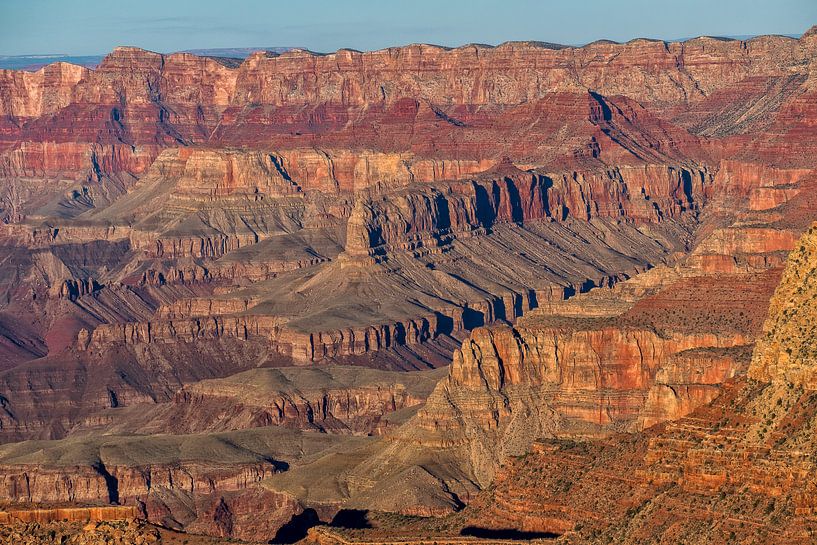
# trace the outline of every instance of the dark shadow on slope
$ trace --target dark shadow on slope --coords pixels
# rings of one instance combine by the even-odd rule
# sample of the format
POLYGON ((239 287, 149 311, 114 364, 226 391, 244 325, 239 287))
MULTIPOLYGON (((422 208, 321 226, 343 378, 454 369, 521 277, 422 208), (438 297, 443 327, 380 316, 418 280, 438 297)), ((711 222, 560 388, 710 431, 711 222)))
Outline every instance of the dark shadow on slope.
POLYGON ((546 532, 524 531, 510 528, 506 529, 483 528, 481 527, 469 526, 464 528, 460 531, 460 535, 486 539, 526 540, 543 539, 554 539, 560 537, 560 533, 546 532))
POLYGON ((474 309, 465 307, 463 310, 462 320, 464 329, 471 330, 485 325, 485 318, 484 313, 474 309))
POLYGON ((289 522, 280 528, 270 543, 290 544, 298 542, 306 538, 308 530, 320 523, 319 517, 314 509, 310 508, 305 510, 301 513, 293 516, 289 522))
POLYGON ((102 461, 100 459, 93 467, 99 475, 101 475, 105 481, 108 494, 108 502, 115 505, 119 503, 118 479, 109 472, 102 461))
POLYGON ((612 112, 604 97, 600 94, 589 90, 589 93, 599 106, 602 114, 603 121, 612 121, 612 112))
POLYGON ((330 524, 330 526, 351 529, 356 529, 371 528, 372 526, 368 519, 368 511, 359 509, 341 509, 334 517, 330 524))

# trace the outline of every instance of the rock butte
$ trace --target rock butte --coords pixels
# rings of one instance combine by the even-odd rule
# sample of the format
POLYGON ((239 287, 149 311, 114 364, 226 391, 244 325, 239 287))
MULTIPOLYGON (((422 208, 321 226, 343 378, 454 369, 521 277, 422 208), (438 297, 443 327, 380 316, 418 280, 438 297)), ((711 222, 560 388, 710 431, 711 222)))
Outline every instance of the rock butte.
MULTIPOLYGON (((266 542, 318 521, 369 512, 371 542, 427 533, 444 542, 468 526, 559 534, 564 542, 726 541, 731 534, 805 543, 814 523, 811 475, 814 363, 810 340, 817 169, 817 32, 796 39, 766 35, 747 41, 701 38, 675 43, 645 40, 571 47, 525 42, 455 48, 415 45, 368 52, 253 54, 244 61, 116 48, 95 70, 59 63, 34 72, 0 71, 0 498, 13 507, 75 508, 120 503, 165 528, 266 542), (442 519, 388 518, 392 512, 442 519)), ((310 532, 318 542, 343 542, 345 533, 310 532)))

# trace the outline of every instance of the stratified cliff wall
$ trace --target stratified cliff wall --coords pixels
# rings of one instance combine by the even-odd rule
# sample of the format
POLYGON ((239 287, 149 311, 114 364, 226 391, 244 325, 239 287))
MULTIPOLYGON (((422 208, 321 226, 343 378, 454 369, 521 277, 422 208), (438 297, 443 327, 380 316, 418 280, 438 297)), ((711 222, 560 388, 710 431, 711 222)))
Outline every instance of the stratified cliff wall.
MULTIPOLYGON (((11 502, 127 502, 163 526, 264 541, 309 506, 327 515, 342 507, 420 515, 442 515, 477 499, 474 516, 493 526, 509 515, 518 527, 564 533, 592 518, 581 538, 636 542, 672 519, 661 506, 641 505, 661 491, 703 519, 742 506, 753 529, 778 516, 794 522, 779 542, 806 536, 813 512, 809 482, 810 423, 809 316, 800 296, 809 293, 810 238, 797 242, 817 211, 815 30, 798 39, 768 36, 745 41, 701 38, 675 43, 648 40, 569 47, 527 42, 455 48, 415 45, 372 52, 253 54, 243 62, 117 47, 94 71, 59 63, 35 72, 0 71, 0 442, 0 452, 0 496, 11 502), (759 504, 711 503, 689 499, 746 489, 759 504), (450 364, 418 388, 413 371, 450 364), (531 451, 546 475, 514 457, 531 451), (323 371, 337 363, 351 364, 347 376, 323 371), (262 381, 268 368, 287 369, 276 380, 262 381), (765 326, 770 296, 784 275, 765 326), (75 441, 99 439, 96 451, 75 441)), ((662 537, 681 542, 701 528, 681 526, 662 537)))
POLYGON ((813 468, 815 403, 809 310, 813 289, 815 227, 810 227, 790 255, 753 354, 748 376, 729 381, 715 400, 683 418, 639 436, 617 436, 597 444, 551 441, 536 443, 529 456, 514 460, 496 477, 495 488, 473 504, 469 521, 482 527, 505 527, 509 524, 530 530, 564 533, 569 542, 605 543, 612 539, 621 543, 639 543, 649 539, 697 540, 703 537, 714 544, 740 540, 768 542, 809 543, 817 521, 815 517, 813 468), (612 500, 627 497, 623 503, 612 500))

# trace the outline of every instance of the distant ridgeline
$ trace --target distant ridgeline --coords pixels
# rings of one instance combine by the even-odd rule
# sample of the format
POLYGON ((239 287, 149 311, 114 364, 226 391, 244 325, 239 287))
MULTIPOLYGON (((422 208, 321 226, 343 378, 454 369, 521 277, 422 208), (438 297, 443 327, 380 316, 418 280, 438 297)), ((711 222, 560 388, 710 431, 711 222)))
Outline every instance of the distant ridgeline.
MULTIPOLYGON (((58 54, 50 54, 46 55, 20 55, 14 56, 0 55, 0 69, 8 69, 34 71, 48 64, 59 62, 64 62, 94 68, 100 63, 105 55, 96 55, 82 56, 58 54)), ((302 49, 298 47, 251 47, 247 48, 217 48, 191 49, 178 51, 184 53, 189 53, 200 56, 244 59, 256 51, 267 51, 279 54, 295 49, 302 49)), ((719 37, 720 39, 733 40, 731 39, 746 40, 756 37, 753 35, 732 35, 719 37)), ((785 36, 797 39, 801 36, 797 34, 785 34, 785 36)), ((665 40, 668 41, 685 41, 692 38, 665 40)))
POLYGON ((23 55, 19 56, 0 56, 0 69, 28 70, 33 71, 38 69, 46 65, 58 62, 63 62, 80 65, 90 68, 96 67, 103 58, 103 55, 83 56, 57 55, 23 55))
MULTIPOLYGON (((105 55, 94 55, 82 56, 58 54, 51 54, 47 55, 28 55, 8 56, 0 55, 0 69, 8 69, 34 71, 48 64, 59 62, 64 62, 94 68, 100 63, 105 55)), ((294 48, 288 47, 254 47, 250 48, 218 48, 186 50, 182 52, 203 56, 223 57, 243 59, 255 51, 268 51, 281 54, 294 48)))

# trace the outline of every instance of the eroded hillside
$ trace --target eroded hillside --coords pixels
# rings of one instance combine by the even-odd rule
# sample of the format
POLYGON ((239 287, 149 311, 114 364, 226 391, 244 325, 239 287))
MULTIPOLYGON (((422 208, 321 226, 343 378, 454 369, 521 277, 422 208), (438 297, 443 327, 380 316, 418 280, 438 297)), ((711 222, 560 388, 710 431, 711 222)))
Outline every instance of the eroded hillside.
MULTIPOLYGON (((718 512, 740 528, 765 527, 810 507, 781 488, 810 470, 795 452, 807 441, 810 317, 802 299, 810 294, 811 235, 797 241, 815 218, 816 33, 797 39, 767 35, 746 41, 701 38, 680 42, 598 42, 579 48, 524 42, 448 49, 420 44, 371 52, 252 54, 245 62, 117 47, 95 70, 59 63, 34 72, 0 71, 0 468, 0 499, 20 504, 122 503, 135 506, 142 517, 169 528, 254 540, 270 540, 346 511, 381 513, 441 516, 449 534, 467 523, 497 526, 513 510, 517 528, 562 534, 564 539, 638 539, 666 523, 665 537, 722 536, 703 527, 718 512), (671 526, 673 505, 696 513, 685 526, 671 526), (617 507, 611 497, 627 492, 635 503, 617 507), (750 490, 751 509, 729 494, 750 490), (711 499, 710 515, 700 515, 700 497, 711 499)), ((807 515, 778 538, 801 539, 810 523, 807 515)))

